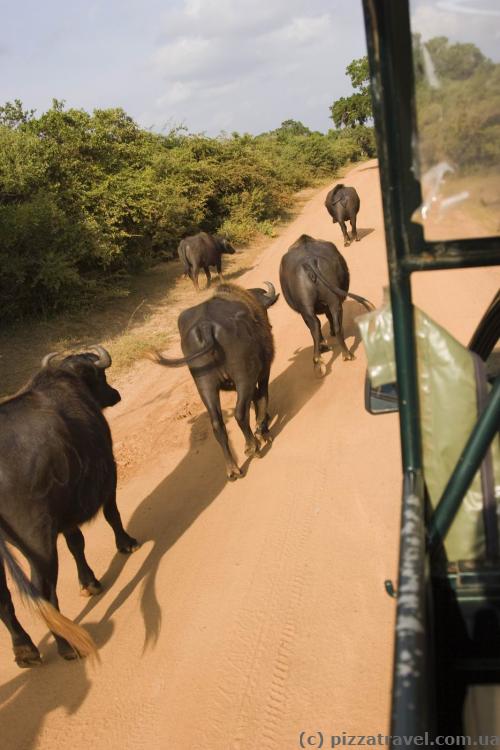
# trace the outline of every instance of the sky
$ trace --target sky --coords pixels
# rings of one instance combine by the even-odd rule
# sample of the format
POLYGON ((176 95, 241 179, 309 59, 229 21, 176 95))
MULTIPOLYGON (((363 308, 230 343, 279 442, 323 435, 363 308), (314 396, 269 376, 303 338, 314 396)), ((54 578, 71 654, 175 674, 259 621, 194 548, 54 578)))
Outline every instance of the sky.
POLYGON ((323 132, 332 126, 329 109, 334 99, 352 92, 345 68, 353 59, 367 54, 360 0, 86 0, 26 0, 4 4, 0 34, 0 103, 17 98, 29 109, 34 108, 40 113, 50 107, 53 98, 66 100, 67 106, 87 109, 121 107, 143 126, 159 131, 182 123, 191 131, 215 135, 221 131, 258 133, 279 127, 283 120, 292 118, 323 132))
POLYGON ((436 36, 447 36, 451 41, 470 42, 476 44, 484 54, 496 62, 500 62, 500 0, 410 0, 412 28, 421 34, 424 41, 436 36))
MULTIPOLYGON (((278 127, 284 119, 299 119, 313 130, 327 131, 331 126, 329 107, 335 99, 352 93, 345 68, 352 60, 366 54, 361 0, 85 0, 25 0, 4 4, 0 34, 0 103, 19 98, 28 110, 46 111, 53 98, 66 101, 67 106, 86 109, 121 107, 142 126, 160 131, 183 124, 192 132, 204 132, 210 135, 231 131, 258 133, 278 127)), ((480 43, 485 52, 499 59, 500 50, 498 0, 412 0, 413 19, 425 38, 439 34, 480 43)))

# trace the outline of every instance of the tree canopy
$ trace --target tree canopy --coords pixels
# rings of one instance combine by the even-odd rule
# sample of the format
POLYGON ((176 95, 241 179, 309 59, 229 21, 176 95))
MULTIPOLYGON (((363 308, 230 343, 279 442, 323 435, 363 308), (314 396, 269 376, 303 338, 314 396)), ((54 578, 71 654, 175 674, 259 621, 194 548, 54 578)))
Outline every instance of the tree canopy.
POLYGON ((342 97, 337 100, 330 106, 331 116, 334 123, 337 128, 346 127, 354 127, 365 124, 372 116, 372 112, 369 69, 367 56, 354 60, 346 67, 346 73, 351 79, 352 86, 355 91, 350 97, 342 97))

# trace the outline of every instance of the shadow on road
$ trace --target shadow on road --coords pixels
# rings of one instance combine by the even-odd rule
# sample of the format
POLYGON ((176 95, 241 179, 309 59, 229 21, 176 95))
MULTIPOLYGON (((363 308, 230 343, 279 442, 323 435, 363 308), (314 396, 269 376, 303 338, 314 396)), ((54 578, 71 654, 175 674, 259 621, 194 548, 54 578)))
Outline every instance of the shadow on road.
POLYGON ((361 240, 375 231, 374 228, 358 228, 357 231, 359 239, 360 240, 361 240))
MULTIPOLYGON (((88 617, 98 602, 99 598, 89 600, 75 620, 84 623, 100 648, 110 639, 114 629, 113 616, 138 586, 142 586, 140 604, 145 627, 144 650, 154 646, 160 634, 162 622, 161 603, 156 592, 156 576, 163 557, 206 508, 217 498, 226 483, 222 454, 213 436, 208 416, 205 412, 192 419, 189 450, 175 469, 139 504, 127 525, 127 531, 144 543, 152 541, 153 545, 137 573, 118 591, 111 591, 127 563, 128 557, 116 554, 101 579, 104 588, 114 596, 99 622, 89 622, 88 617)), ((39 646, 46 662, 42 668, 22 671, 9 682, 0 687, 0 717, 3 745, 28 750, 34 747, 47 715, 62 708, 71 716, 83 704, 93 684, 83 661, 68 663, 58 657, 54 642, 46 635, 39 646)), ((270 409, 273 419, 272 434, 276 439, 326 380, 315 377, 312 364, 312 346, 294 352, 287 368, 270 383, 270 409)), ((328 373, 340 352, 336 350, 324 355, 328 373)), ((351 326, 348 302, 344 307, 346 337, 351 326)), ((250 461, 246 460, 242 467, 244 474, 251 470, 250 461)))
MULTIPOLYGON (((42 667, 20 670, 17 676, 0 687, 0 708, 1 742, 2 749, 29 750, 35 746, 47 715, 62 708, 69 717, 76 712, 86 699, 92 684, 84 661, 67 662, 59 658, 53 640, 44 650, 47 663, 42 667)), ((114 625, 110 622, 100 623, 85 623, 87 628, 100 648, 111 638, 114 625)))
MULTIPOLYGON (((209 416, 204 412, 191 420, 190 447, 185 456, 175 468, 136 509, 127 525, 127 531, 143 542, 153 542, 153 546, 138 571, 116 595, 103 616, 103 622, 109 620, 138 586, 142 584, 141 610, 145 625, 144 649, 155 645, 161 629, 161 608, 157 598, 155 587, 156 574, 162 558, 198 517, 217 497, 227 482, 221 451, 213 436, 209 416)), ((270 411, 273 421, 271 432, 275 439, 321 386, 325 380, 316 377, 312 367, 312 347, 294 352, 288 367, 270 382, 270 411)), ((113 586, 127 562, 127 557, 115 555, 108 569, 100 579, 107 591, 113 586)), ((96 605, 91 599, 76 619, 77 623, 83 621, 96 605)), ((324 355, 328 374, 339 352, 336 347, 334 351, 324 355)), ((246 459, 241 468, 245 476, 250 469, 251 460, 246 459)), ((350 326, 348 308, 346 304, 346 330, 350 326)), ((226 409, 224 415, 227 422, 229 413, 226 409)))

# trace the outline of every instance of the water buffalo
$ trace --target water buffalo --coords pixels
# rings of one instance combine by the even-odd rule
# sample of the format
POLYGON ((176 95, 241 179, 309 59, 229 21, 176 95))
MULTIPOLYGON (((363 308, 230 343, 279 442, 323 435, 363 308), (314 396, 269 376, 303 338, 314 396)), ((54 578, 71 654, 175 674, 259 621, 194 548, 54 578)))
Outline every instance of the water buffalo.
POLYGON ((290 307, 301 315, 312 334, 314 345, 313 363, 319 374, 324 374, 324 366, 321 360, 321 352, 330 350, 322 335, 318 314, 325 314, 329 321, 331 335, 336 337, 341 348, 344 360, 353 360, 354 356, 347 347, 344 338, 342 322, 343 311, 342 304, 346 297, 353 298, 371 310, 370 303, 364 298, 348 292, 350 279, 347 263, 334 244, 327 241, 314 239, 307 235, 302 235, 288 250, 282 258, 280 266, 280 283, 285 298, 290 307))
POLYGON ((235 416, 246 440, 245 454, 249 456, 259 453, 262 443, 269 443, 268 386, 271 364, 274 357, 274 343, 266 309, 277 301, 278 296, 272 284, 266 281, 267 291, 256 289, 246 290, 236 285, 227 283, 218 286, 213 296, 207 301, 183 311, 178 320, 183 358, 175 359, 166 358, 156 352, 151 354, 151 358, 159 364, 172 367, 188 365, 202 400, 209 414, 215 436, 223 451, 228 479, 233 480, 243 476, 232 455, 222 414, 219 395, 221 390, 235 390, 237 394, 235 416), (250 405, 253 400, 256 416, 256 431, 253 435, 249 421, 250 405))
POLYGON ((349 220, 351 225, 352 233, 352 238, 359 242, 356 225, 356 219, 360 206, 360 199, 355 189, 342 184, 338 184, 329 192, 325 200, 325 205, 334 223, 339 223, 344 237, 344 246, 349 246, 351 241, 348 234, 345 222, 349 220))
POLYGON ((105 371, 111 364, 111 357, 103 347, 95 346, 85 353, 68 356, 56 363, 57 354, 46 355, 40 371, 16 395, 0 402, 0 617, 11 634, 15 660, 20 667, 28 667, 40 662, 39 651, 17 619, 7 585, 3 562, 7 565, 20 591, 31 599, 55 636, 60 655, 69 660, 95 652, 93 641, 84 629, 74 624, 59 612, 56 590, 58 571, 57 539, 62 532, 76 562, 80 584, 85 595, 99 592, 101 587, 85 558, 83 536, 79 526, 93 518, 101 507, 114 532, 117 548, 122 552, 131 552, 138 547, 138 542, 125 532, 116 503, 116 470, 110 430, 101 410, 120 402, 120 393, 107 383, 105 371), (31 584, 5 544, 8 540, 27 558, 31 568, 31 584))
POLYGON ((178 255, 184 267, 185 272, 191 279, 196 289, 199 289, 198 278, 200 269, 204 269, 207 280, 207 287, 210 286, 211 280, 209 266, 215 266, 221 280, 223 279, 221 265, 221 254, 234 254, 236 251, 226 239, 203 232, 197 233, 199 234, 182 239, 178 247, 178 255))

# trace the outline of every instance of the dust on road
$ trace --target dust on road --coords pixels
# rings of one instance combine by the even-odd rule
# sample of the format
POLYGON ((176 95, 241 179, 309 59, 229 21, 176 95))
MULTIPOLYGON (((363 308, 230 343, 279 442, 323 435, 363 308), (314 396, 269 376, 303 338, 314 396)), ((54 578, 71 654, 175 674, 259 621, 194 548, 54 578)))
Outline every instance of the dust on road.
MULTIPOLYGON (((89 562, 107 589, 101 596, 85 602, 79 598, 74 562, 61 544, 59 596, 63 611, 88 627, 100 647, 101 666, 62 662, 44 631, 19 605, 20 616, 39 645, 46 665, 38 670, 20 671, 11 661, 7 631, 0 630, 0 713, 2 747, 15 749, 136 750, 287 750, 297 747, 301 731, 368 735, 388 732, 394 602, 385 593, 383 581, 396 576, 401 482, 397 416, 370 417, 362 406, 365 360, 353 321, 364 309, 351 300, 344 305, 345 338, 358 359, 343 363, 338 348, 325 357, 328 373, 322 380, 313 377, 311 336, 300 318, 281 299, 270 311, 277 352, 271 375, 270 399, 275 443, 262 459, 245 463, 245 479, 227 484, 222 456, 188 373, 143 363, 120 382, 123 402, 109 412, 120 468, 119 506, 129 532, 144 544, 130 559, 113 555, 112 533, 101 517, 85 530, 89 562)), ((488 268, 418 275, 414 281, 416 302, 465 343, 499 284, 499 273, 488 268)), ((362 198, 358 226, 363 240, 343 250, 351 270, 351 290, 379 304, 387 281, 384 236, 376 162, 361 165, 343 180, 356 188, 362 198)), ((252 287, 267 279, 277 285, 281 255, 302 232, 333 241, 342 249, 340 229, 333 225, 322 203, 330 186, 317 193, 239 282, 252 287)), ((228 427, 237 456, 243 461, 243 439, 231 418, 228 427)), ((231 412, 235 395, 223 394, 227 417, 231 412)), ((177 342, 169 353, 179 354, 177 342)))

